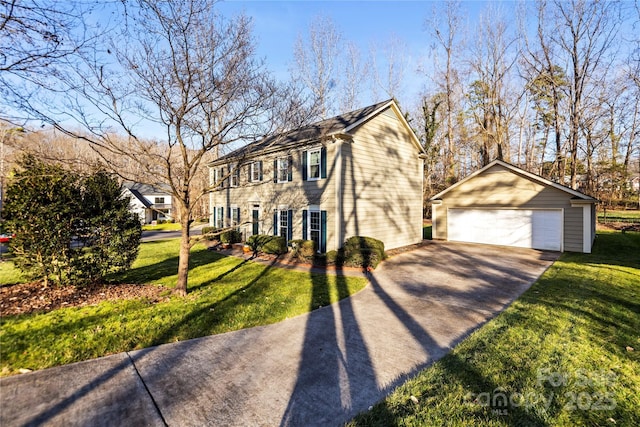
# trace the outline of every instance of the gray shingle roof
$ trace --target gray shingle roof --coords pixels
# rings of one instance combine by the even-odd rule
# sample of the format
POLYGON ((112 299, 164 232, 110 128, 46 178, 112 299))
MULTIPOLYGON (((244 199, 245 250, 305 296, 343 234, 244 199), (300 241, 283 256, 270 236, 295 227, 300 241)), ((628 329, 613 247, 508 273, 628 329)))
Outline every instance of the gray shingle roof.
POLYGON ((270 136, 249 144, 231 152, 210 163, 211 164, 217 164, 229 159, 234 159, 251 156, 262 152, 266 150, 282 148, 292 145, 297 144, 301 145, 317 141, 323 137, 343 131, 353 125, 364 119, 391 101, 391 99, 371 105, 367 107, 330 118, 293 130, 279 134, 270 136))

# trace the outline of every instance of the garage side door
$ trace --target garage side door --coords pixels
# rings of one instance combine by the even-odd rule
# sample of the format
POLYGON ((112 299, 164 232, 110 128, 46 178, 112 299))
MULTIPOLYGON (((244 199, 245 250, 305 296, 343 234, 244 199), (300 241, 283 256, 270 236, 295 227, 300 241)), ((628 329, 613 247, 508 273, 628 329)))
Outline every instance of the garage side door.
POLYGON ((503 209, 498 210, 484 209, 448 209, 448 240, 455 241, 489 244, 561 251, 562 227, 562 214, 560 210, 503 209))

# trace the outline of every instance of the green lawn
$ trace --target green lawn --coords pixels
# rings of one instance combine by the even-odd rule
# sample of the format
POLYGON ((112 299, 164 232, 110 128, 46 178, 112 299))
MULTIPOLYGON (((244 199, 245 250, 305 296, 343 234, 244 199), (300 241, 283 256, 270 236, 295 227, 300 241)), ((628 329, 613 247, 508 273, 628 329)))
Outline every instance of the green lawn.
MULTIPOLYGON (((636 223, 640 222, 640 210, 606 210, 606 218, 607 222, 631 222, 636 223)), ((597 212, 598 222, 604 222, 605 218, 605 212, 601 210, 597 212)))
POLYGON ((145 231, 177 231, 181 230, 181 224, 179 223, 164 223, 162 224, 153 225, 147 224, 148 225, 143 225, 142 228, 145 231))
POLYGON ((352 421, 350 426, 417 426, 458 425, 477 426, 545 425, 640 426, 640 233, 603 232, 598 235, 593 254, 565 254, 520 298, 501 314, 468 337, 449 354, 399 387, 386 399, 352 421))
MULTIPOLYGON (((189 294, 186 298, 173 297, 168 301, 154 304, 144 300, 105 302, 95 306, 60 309, 47 313, 4 317, 0 319, 0 359, 1 375, 11 375, 21 368, 39 369, 88 359, 114 353, 277 322, 328 304, 362 289, 368 282, 363 278, 337 277, 289 271, 221 255, 197 245, 192 252, 189 287, 189 294)), ((141 244, 140 256, 129 272, 111 280, 129 283, 155 283, 172 287, 176 280, 178 239, 141 244)), ((0 278, 4 275, 9 263, 0 265, 0 278)))

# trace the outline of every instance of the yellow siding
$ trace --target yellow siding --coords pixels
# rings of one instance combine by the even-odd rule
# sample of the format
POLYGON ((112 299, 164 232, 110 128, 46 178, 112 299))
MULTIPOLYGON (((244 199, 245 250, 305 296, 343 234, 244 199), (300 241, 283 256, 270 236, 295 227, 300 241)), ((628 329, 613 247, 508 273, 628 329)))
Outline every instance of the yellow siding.
POLYGON ((411 135, 398 119, 390 108, 352 131, 353 139, 343 141, 329 140, 322 142, 327 149, 327 178, 316 181, 302 181, 301 152, 319 144, 298 148, 289 152, 293 157, 293 168, 292 181, 287 183, 274 183, 273 159, 286 153, 263 157, 263 182, 258 184, 248 182, 248 166, 242 166, 240 185, 236 188, 227 188, 212 192, 210 199, 211 207, 225 206, 225 216, 227 206, 238 206, 241 211, 242 230, 245 236, 251 235, 251 207, 255 201, 261 205, 260 230, 261 234, 273 234, 273 210, 281 206, 293 210, 293 239, 302 239, 302 210, 311 205, 319 205, 321 210, 327 211, 327 251, 338 249, 346 238, 356 235, 369 236, 383 241, 387 249, 416 243, 422 239, 422 160, 418 158, 419 150, 411 140, 411 135))
POLYGON ((344 143, 342 147, 342 169, 344 179, 342 189, 342 212, 344 219, 342 233, 345 238, 356 235, 373 237, 383 241, 388 249, 416 243, 422 239, 422 161, 418 157, 418 150, 411 140, 411 136, 396 116, 385 112, 377 116, 354 131, 352 141, 344 143))
POLYGON ((220 189, 211 193, 210 202, 211 207, 225 207, 225 215, 227 206, 236 206, 240 208, 241 214, 241 230, 245 237, 252 235, 252 208, 255 203, 260 204, 260 234, 274 234, 273 223, 273 211, 281 207, 293 210, 293 239, 302 239, 302 210, 311 205, 316 205, 328 212, 329 219, 327 225, 327 243, 334 234, 334 227, 331 221, 331 213, 334 209, 335 198, 333 194, 334 185, 329 172, 330 168, 329 163, 334 151, 334 144, 327 143, 327 179, 322 179, 315 181, 302 181, 301 160, 302 151, 311 147, 319 147, 320 144, 256 159, 263 161, 263 182, 253 183, 248 181, 248 165, 241 166, 240 185, 236 187, 220 189), (292 181, 284 183, 274 183, 273 159, 291 154, 293 162, 292 181))

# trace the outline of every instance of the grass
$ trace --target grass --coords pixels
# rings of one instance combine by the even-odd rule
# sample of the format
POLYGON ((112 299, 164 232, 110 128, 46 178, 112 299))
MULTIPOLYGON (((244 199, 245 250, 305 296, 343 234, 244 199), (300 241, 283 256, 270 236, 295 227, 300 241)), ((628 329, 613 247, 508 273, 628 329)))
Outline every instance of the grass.
MULTIPOLYGON (((45 313, 0 318, 0 364, 3 376, 12 374, 21 368, 35 370, 135 349, 277 322, 328 304, 362 289, 367 283, 364 278, 337 277, 290 271, 225 256, 209 251, 198 245, 192 251, 189 286, 189 294, 186 298, 172 297, 166 302, 154 303, 142 299, 135 300, 103 302, 94 306, 60 309, 45 313)), ((115 282, 138 283, 154 283, 172 287, 176 280, 178 239, 142 244, 139 256, 129 273, 110 278, 115 282)), ((2 276, 8 264, 3 264, 0 268, 2 276)))
POLYGON ((640 233, 601 232, 598 237, 592 254, 563 254, 528 291, 501 314, 468 337, 450 353, 399 387, 386 399, 350 422, 350 426, 391 426, 481 425, 490 426, 528 425, 592 426, 617 425, 640 426, 640 255, 640 233))
POLYGON ((640 223, 640 210, 606 210, 606 217, 604 211, 600 210, 597 214, 598 222, 605 222, 605 217, 607 222, 621 222, 640 223))
POLYGON ((153 225, 149 224, 143 225, 142 228, 145 231, 180 231, 181 229, 181 224, 179 223, 165 223, 161 224, 153 225))

